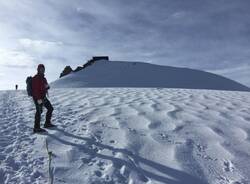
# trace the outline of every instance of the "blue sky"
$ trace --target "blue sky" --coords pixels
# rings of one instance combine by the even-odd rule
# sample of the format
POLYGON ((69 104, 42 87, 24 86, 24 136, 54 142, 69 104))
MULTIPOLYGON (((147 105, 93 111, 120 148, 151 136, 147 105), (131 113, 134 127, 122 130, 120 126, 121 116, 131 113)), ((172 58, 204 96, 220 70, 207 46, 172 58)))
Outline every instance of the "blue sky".
POLYGON ((12 89, 17 82, 21 87, 25 87, 25 78, 36 73, 36 65, 43 62, 46 66, 46 75, 49 82, 57 78, 65 65, 71 65, 73 68, 84 63, 94 55, 109 55, 112 60, 144 61, 156 64, 199 69, 208 71, 223 75, 250 87, 250 0, 244 0, 128 0, 52 0, 14 0, 8 1, 0 0, 0 89, 12 89))

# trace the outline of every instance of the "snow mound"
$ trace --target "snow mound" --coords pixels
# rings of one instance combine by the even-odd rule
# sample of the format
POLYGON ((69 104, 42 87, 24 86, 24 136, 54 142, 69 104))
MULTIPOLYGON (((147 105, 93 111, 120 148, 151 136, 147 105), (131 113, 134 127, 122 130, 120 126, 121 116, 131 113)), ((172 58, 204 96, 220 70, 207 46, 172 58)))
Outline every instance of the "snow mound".
POLYGON ((59 88, 76 87, 74 88, 83 87, 144 87, 146 88, 151 87, 174 88, 199 89, 229 90, 232 91, 250 91, 249 88, 239 83, 221 76, 214 74, 202 71, 185 68, 181 68, 165 66, 155 65, 146 63, 134 62, 108 61, 101 60, 94 63, 94 64, 78 72, 72 73, 51 83, 52 87, 59 88))

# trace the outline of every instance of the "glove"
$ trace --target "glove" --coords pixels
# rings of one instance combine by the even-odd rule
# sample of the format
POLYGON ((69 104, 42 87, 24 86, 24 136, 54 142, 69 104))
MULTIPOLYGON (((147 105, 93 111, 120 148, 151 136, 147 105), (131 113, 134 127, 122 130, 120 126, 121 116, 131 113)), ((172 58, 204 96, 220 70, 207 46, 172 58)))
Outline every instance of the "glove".
POLYGON ((42 99, 38 99, 37 102, 40 106, 43 102, 43 100, 42 99))
POLYGON ((47 83, 45 86, 46 90, 50 89, 50 87, 47 83))

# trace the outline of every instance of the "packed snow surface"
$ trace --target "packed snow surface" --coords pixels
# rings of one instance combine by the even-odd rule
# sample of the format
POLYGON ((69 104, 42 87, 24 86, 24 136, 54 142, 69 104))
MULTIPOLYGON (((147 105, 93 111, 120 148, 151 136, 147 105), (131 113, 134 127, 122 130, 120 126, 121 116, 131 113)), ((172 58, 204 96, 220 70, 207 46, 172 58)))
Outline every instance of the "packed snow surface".
POLYGON ((45 145, 46 140, 48 144, 48 148, 52 153, 51 173, 55 184, 81 184, 85 183, 96 184, 201 184, 209 183, 214 184, 243 184, 250 183, 250 92, 215 91, 209 90, 195 90, 152 88, 83 88, 71 89, 52 89, 49 98, 54 106, 53 123, 58 126, 44 134, 32 134, 35 109, 32 100, 28 98, 25 91, 0 91, 0 184, 30 184, 39 183, 43 184, 49 182, 48 165, 48 156, 45 145))
POLYGON ((73 88, 84 87, 143 87, 143 88, 150 87, 178 88, 195 89, 214 89, 218 90, 241 91, 250 91, 249 88, 239 83, 224 77, 203 71, 190 69, 186 68, 182 68, 166 66, 162 66, 153 64, 138 62, 132 62, 110 61, 100 60, 78 72, 73 72, 68 75, 61 78, 57 80, 52 83, 52 87, 60 88, 75 87, 73 88))

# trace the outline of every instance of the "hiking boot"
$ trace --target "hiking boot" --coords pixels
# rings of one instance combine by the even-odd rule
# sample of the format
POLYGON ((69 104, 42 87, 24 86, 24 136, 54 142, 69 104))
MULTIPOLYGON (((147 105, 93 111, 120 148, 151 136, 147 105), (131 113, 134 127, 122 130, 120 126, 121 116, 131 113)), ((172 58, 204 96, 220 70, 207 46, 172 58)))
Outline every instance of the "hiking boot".
POLYGON ((40 133, 47 132, 45 129, 39 128, 34 128, 33 131, 35 133, 40 133))
POLYGON ((44 126, 44 128, 47 128, 56 127, 56 125, 54 125, 51 123, 45 123, 44 126))

